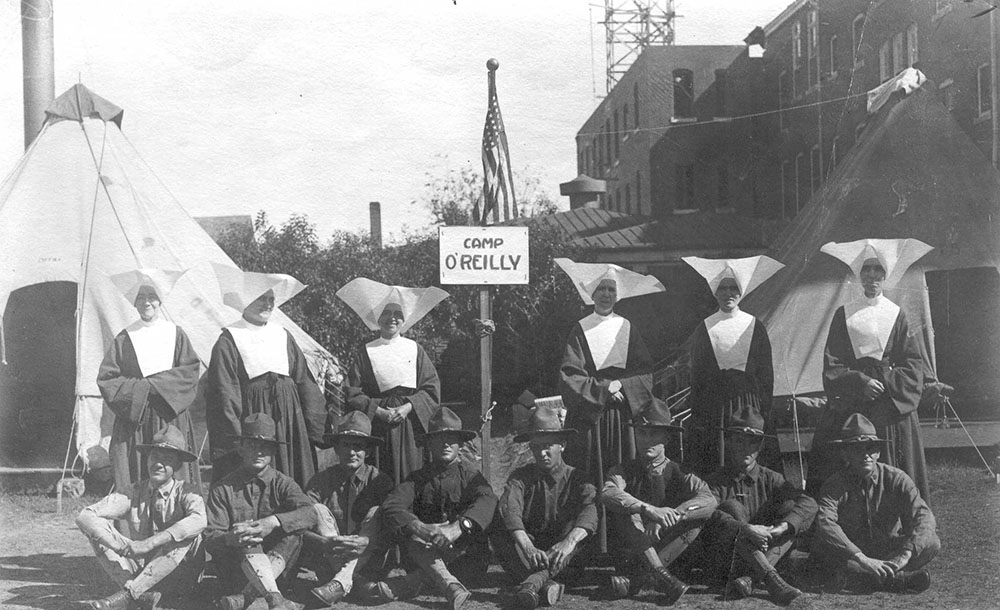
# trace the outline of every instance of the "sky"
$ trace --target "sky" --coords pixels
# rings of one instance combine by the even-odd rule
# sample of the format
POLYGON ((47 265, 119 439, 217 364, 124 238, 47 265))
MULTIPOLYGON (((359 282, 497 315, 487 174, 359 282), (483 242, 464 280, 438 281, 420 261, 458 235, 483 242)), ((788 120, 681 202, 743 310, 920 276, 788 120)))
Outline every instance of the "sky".
MULTIPOLYGON (((576 177, 575 133, 597 105, 604 86, 603 3, 571 0, 384 0, 377 2, 214 0, 54 0, 56 96, 78 82, 125 109, 122 131, 191 216, 254 214, 262 210, 278 225, 292 214, 307 215, 323 240, 337 230, 368 231, 369 201, 381 201, 384 236, 388 242, 427 227, 431 221, 420 201, 430 178, 469 166, 481 173, 480 147, 486 108, 487 58, 498 59, 497 88, 515 174, 532 177, 565 210, 569 200, 558 195, 558 184, 576 177)), ((792 0, 676 0, 676 44, 739 44, 752 28, 774 19, 792 0)), ((23 104, 19 0, 0 0, 0 175, 7 176, 23 152, 23 104)))

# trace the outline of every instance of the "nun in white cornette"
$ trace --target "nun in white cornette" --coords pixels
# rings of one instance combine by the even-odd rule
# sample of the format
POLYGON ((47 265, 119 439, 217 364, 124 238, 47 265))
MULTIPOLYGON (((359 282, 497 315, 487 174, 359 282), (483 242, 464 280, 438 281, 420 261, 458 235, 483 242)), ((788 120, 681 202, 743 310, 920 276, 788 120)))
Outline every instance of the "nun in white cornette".
POLYGON ((583 432, 579 440, 567 447, 567 461, 586 472, 600 489, 608 469, 636 457, 634 433, 629 424, 634 416, 653 402, 652 385, 653 361, 638 331, 631 322, 613 311, 617 301, 642 295, 665 291, 663 284, 654 277, 636 273, 613 264, 597 263, 577 263, 567 258, 556 258, 556 262, 571 279, 585 304, 594 306, 594 311, 575 325, 567 340, 560 367, 560 389, 567 411, 565 426, 583 432))
POLYGON ((213 467, 213 480, 219 480, 241 464, 234 439, 242 435, 242 421, 252 413, 265 413, 275 421, 278 444, 275 456, 275 468, 304 486, 316 471, 316 457, 312 445, 324 446, 324 430, 327 414, 324 396, 308 367, 303 353, 289 332, 270 318, 274 310, 306 287, 289 275, 245 272, 235 268, 212 263, 219 282, 224 304, 242 313, 241 319, 223 329, 214 347, 206 379, 206 412, 213 467))
POLYGON ((820 250, 846 264, 860 282, 861 292, 854 300, 837 309, 831 322, 824 354, 823 383, 829 402, 815 433, 809 458, 807 488, 814 495, 819 492, 822 482, 839 467, 836 455, 827 445, 852 413, 861 413, 874 423, 880 436, 888 441, 888 446, 881 456, 883 462, 902 469, 912 478, 925 501, 929 499, 925 459, 917 412, 923 389, 925 366, 919 336, 911 330, 903 309, 884 295, 882 290, 893 288, 912 264, 933 248, 915 239, 863 239, 845 243, 826 243, 820 250))
POLYGON ((726 465, 724 431, 733 413, 750 411, 759 414, 765 422, 766 442, 762 445, 758 461, 772 470, 781 471, 780 451, 774 438, 775 425, 772 416, 773 368, 771 347, 765 326, 752 315, 739 309, 739 302, 754 289, 785 266, 765 255, 738 259, 709 259, 694 257, 681 258, 706 280, 720 308, 695 329, 690 350, 691 391, 688 402, 692 411, 685 444, 685 462, 694 472, 704 476, 726 465))
POLYGON ((369 329, 378 332, 379 336, 358 348, 348 375, 347 410, 363 411, 373 422, 372 435, 385 441, 376 454, 376 467, 390 475, 397 486, 412 472, 423 466, 423 453, 417 441, 426 434, 431 417, 440 409, 440 383, 436 368, 422 346, 402 335, 450 294, 438 287, 416 288, 388 285, 366 278, 356 278, 337 291, 337 296, 355 311, 369 329))
MULTIPOLYGON (((184 436, 189 447, 196 446, 189 408, 195 399, 200 369, 199 360, 187 336, 181 328, 163 316, 161 304, 183 272, 157 269, 139 269, 113 275, 110 279, 137 311, 140 318, 117 334, 109 347, 99 369, 97 384, 105 402, 115 415, 109 451, 116 489, 123 490, 147 476, 146 455, 136 450, 136 445, 150 445, 155 434, 168 424, 174 425, 184 436)), ((200 490, 201 480, 197 462, 186 462, 177 475, 200 490)))

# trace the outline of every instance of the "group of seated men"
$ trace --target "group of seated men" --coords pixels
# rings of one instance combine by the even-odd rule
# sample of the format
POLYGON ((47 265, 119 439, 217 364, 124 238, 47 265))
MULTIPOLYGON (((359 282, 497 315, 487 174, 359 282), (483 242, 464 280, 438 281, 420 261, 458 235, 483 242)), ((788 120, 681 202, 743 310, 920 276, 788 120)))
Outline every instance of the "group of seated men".
POLYGON ((284 597, 277 581, 308 555, 322 583, 311 591, 315 607, 331 607, 345 599, 369 605, 414 597, 422 590, 442 594, 452 610, 457 610, 471 597, 465 583, 481 582, 494 551, 503 569, 519 583, 511 592, 518 609, 557 604, 567 584, 579 583, 584 567, 596 552, 591 543, 598 528, 598 506, 607 510, 609 551, 615 569, 606 593, 616 600, 652 588, 664 605, 674 604, 689 587, 668 568, 679 558, 687 573, 723 585, 726 600, 749 596, 760 583, 774 602, 784 606, 803 594, 780 576, 775 567, 799 536, 813 528, 810 560, 826 576, 823 586, 921 592, 929 587, 930 577, 924 567, 940 550, 933 515, 905 472, 877 462, 883 442, 864 415, 851 416, 836 441, 844 467, 826 482, 817 501, 756 461, 764 423, 753 411, 736 413, 725 429, 730 465, 702 480, 665 455, 676 427, 664 405, 656 401, 633 422, 638 458, 608 470, 600 492, 584 473, 563 461, 562 452, 575 431, 564 429, 556 412, 538 407, 516 442, 527 442, 535 462, 513 471, 499 500, 481 473, 460 460, 459 447, 475 436, 450 409, 441 408, 431 421, 424 441, 432 460, 397 487, 365 459, 377 443, 366 414, 352 411, 342 418, 332 439, 340 462, 314 476, 304 490, 271 465, 277 444, 274 421, 264 413, 245 418, 238 444, 243 467, 213 484, 206 500, 174 475, 184 461, 194 460, 179 430, 167 425, 143 451, 147 452, 149 477, 82 510, 76 523, 92 543, 100 564, 121 589, 89 605, 96 610, 155 609, 162 593, 191 592, 209 551, 223 593, 217 604, 224 610, 304 607, 284 597), (398 548, 406 571, 387 578, 387 558, 398 548), (127 522, 127 536, 114 526, 117 519, 127 522))

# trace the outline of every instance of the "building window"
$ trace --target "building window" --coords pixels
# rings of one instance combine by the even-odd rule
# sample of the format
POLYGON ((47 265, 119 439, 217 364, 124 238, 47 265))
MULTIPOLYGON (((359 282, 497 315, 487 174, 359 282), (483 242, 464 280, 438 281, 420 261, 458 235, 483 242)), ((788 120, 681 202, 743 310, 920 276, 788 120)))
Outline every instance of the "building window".
POLYGON ((641 175, 640 171, 636 171, 636 210, 638 214, 642 213, 641 203, 642 195, 641 179, 641 175))
POLYGON ((582 149, 578 151, 578 174, 585 173, 586 170, 585 165, 585 151, 586 150, 582 149))
POLYGON ((793 71, 799 69, 799 61, 802 56, 801 26, 801 22, 796 21, 793 25, 792 63, 793 71))
POLYGON ((716 88, 715 95, 715 112, 714 116, 719 117, 724 117, 729 116, 726 109, 727 70, 723 69, 715 70, 715 84, 716 88))
POLYGON ((786 128, 786 120, 784 109, 788 107, 791 97, 790 79, 787 71, 782 71, 779 75, 778 83, 779 89, 778 93, 779 125, 780 130, 786 128))
POLYGON ((814 145, 810 151, 810 192, 815 193, 820 187, 822 180, 822 165, 819 145, 814 145))
POLYGON ((807 70, 810 87, 818 83, 819 79, 818 70, 819 70, 818 51, 818 13, 815 9, 808 13, 808 45, 807 62, 808 66, 807 70))
POLYGON ((797 213, 805 203, 802 191, 802 181, 805 176, 804 159, 804 155, 800 152, 795 159, 795 212, 797 213))
POLYGON ((626 185, 625 190, 624 210, 626 214, 631 214, 631 190, 629 185, 626 185))
POLYGON ((838 69, 837 59, 838 53, 838 35, 835 34, 831 36, 829 43, 829 73, 832 74, 836 73, 838 69))
POLYGON ((622 129, 627 135, 628 127, 629 112, 629 108, 627 104, 624 104, 622 112, 622 129))
POLYGON ((864 60, 861 47, 863 36, 865 21, 865 13, 860 13, 855 18, 852 25, 852 54, 855 67, 859 67, 864 65, 864 60))
POLYGON ((891 71, 893 63, 892 58, 892 49, 888 40, 881 45, 879 52, 880 82, 885 82, 893 75, 891 71))
POLYGON ((918 27, 916 23, 909 25, 906 36, 907 46, 907 67, 912 67, 919 61, 918 48, 918 27))
POLYGON ((676 165, 675 184, 675 210, 691 210, 695 209, 694 198, 694 165, 676 165))
POLYGON ((613 160, 612 153, 612 146, 611 142, 612 138, 611 133, 611 124, 610 119, 606 119, 603 133, 604 141, 604 157, 606 161, 606 165, 610 166, 613 160))
POLYGON ((622 211, 622 195, 621 190, 619 187, 615 192, 616 210, 620 212, 622 211))
POLYGON ((617 162, 620 155, 620 146, 621 136, 619 128, 619 114, 616 109, 613 116, 614 122, 614 133, 613 137, 614 145, 614 157, 617 162))
POLYGON ((790 177, 789 165, 788 161, 782 161, 781 166, 780 186, 781 188, 781 217, 783 218, 787 217, 790 193, 788 187, 788 181, 790 177))
POLYGON ((607 195, 606 209, 610 211, 614 211, 614 197, 613 193, 609 191, 607 195))
POLYGON ((728 168, 724 166, 717 167, 717 200, 716 209, 729 209, 733 206, 730 197, 729 183, 728 176, 728 168))
POLYGON ((640 120, 639 92, 638 83, 634 83, 633 88, 633 94, 634 114, 635 128, 638 129, 640 120))
POLYGON ((892 42, 893 52, 892 56, 893 76, 899 73, 905 66, 903 65, 906 60, 906 56, 904 53, 904 32, 900 32, 893 36, 892 42))
POLYGON ((992 109, 991 80, 990 63, 980 65, 977 71, 978 95, 978 108, 980 116, 984 116, 990 113, 992 109))
POLYGON ((677 69, 672 72, 673 78, 673 118, 692 118, 694 115, 693 100, 693 71, 686 69, 677 69))

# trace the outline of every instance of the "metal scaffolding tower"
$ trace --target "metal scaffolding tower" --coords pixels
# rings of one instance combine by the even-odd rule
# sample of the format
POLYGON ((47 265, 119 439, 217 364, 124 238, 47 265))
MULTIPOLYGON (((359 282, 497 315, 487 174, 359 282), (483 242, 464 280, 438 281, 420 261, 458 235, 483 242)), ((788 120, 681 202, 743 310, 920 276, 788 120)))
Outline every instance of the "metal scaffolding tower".
POLYGON ((609 93, 645 47, 652 45, 670 45, 674 43, 674 20, 675 16, 673 0, 605 0, 604 24, 606 35, 606 53, 607 59, 606 88, 609 93))

